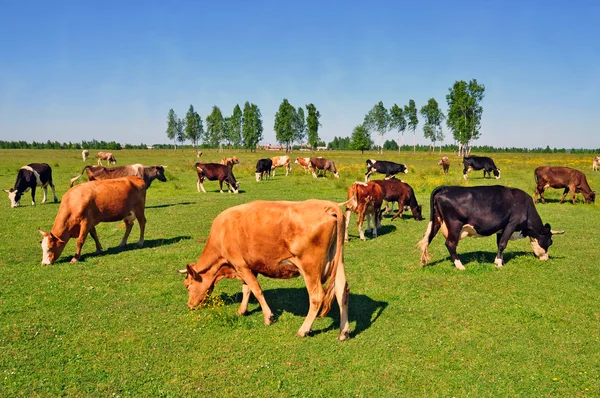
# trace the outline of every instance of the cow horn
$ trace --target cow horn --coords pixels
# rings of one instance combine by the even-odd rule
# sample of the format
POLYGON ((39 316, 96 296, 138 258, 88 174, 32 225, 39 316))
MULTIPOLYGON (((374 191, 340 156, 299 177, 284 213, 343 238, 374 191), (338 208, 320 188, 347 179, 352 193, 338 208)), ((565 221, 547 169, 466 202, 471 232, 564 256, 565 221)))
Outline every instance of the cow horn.
POLYGON ((559 231, 551 230, 551 234, 553 235, 558 234, 564 234, 565 232, 565 230, 559 231))
POLYGON ((165 168, 169 167, 165 165, 161 165, 161 167, 165 168))
POLYGON ((187 270, 185 269, 181 269, 183 270, 178 270, 176 271, 180 274, 187 274, 187 270))

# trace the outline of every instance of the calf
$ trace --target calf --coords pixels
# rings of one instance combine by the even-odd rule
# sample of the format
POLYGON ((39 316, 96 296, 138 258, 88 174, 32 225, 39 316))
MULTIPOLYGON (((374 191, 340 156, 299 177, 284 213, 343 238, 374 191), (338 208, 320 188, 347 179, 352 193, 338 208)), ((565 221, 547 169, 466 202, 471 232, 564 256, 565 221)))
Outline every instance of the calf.
POLYGON ((385 161, 370 159, 366 160, 367 169, 367 173, 365 173, 365 182, 369 182, 369 178, 372 173, 377 172, 385 175, 386 179, 394 177, 397 173, 403 173, 408 174, 408 170, 405 164, 400 164, 389 161, 385 161))
POLYGON ((291 161, 290 156, 284 155, 286 156, 279 156, 271 157, 272 162, 272 166, 273 176, 275 176, 275 169, 278 167, 282 167, 285 169, 286 173, 286 177, 291 170, 291 161))
POLYGON ((534 196, 535 203, 537 203, 538 195, 540 195, 543 202, 545 205, 544 190, 549 187, 560 189, 564 187, 564 192, 560 202, 563 203, 567 194, 571 191, 572 203, 575 204, 576 193, 582 193, 587 203, 594 203, 596 192, 591 190, 585 175, 581 171, 566 167, 542 166, 535 169, 534 175, 536 180, 536 190, 534 196))
POLYGON ((450 164, 449 158, 447 157, 442 157, 438 163, 439 166, 442 166, 442 171, 444 175, 447 175, 449 170, 450 164))
POLYGON ((430 221, 423 238, 418 244, 421 251, 421 261, 424 266, 430 261, 428 246, 440 229, 446 240, 446 246, 457 269, 461 270, 465 269, 458 256, 456 250, 459 240, 469 236, 474 237, 489 236, 496 234, 498 248, 497 255, 494 262, 497 267, 503 267, 503 253, 509 240, 529 237, 531 245, 536 256, 541 260, 548 260, 548 249, 552 243, 552 235, 559 232, 552 231, 549 224, 543 224, 541 219, 535 208, 532 198, 520 189, 512 188, 497 185, 493 186, 461 187, 457 186, 441 186, 434 189, 431 195, 430 208, 430 221))
POLYGON ((116 165, 116 159, 111 152, 98 152, 97 157, 98 158, 97 163, 98 165, 102 166, 102 160, 107 160, 109 166, 112 162, 112 164, 116 165))
POLYGON ((256 276, 260 274, 272 278, 285 279, 302 275, 306 284, 309 297, 309 312, 296 335, 302 337, 308 334, 317 315, 325 316, 328 312, 335 294, 340 311, 340 332, 337 340, 345 340, 349 334, 348 309, 349 290, 345 275, 343 256, 344 219, 340 206, 332 202, 312 199, 302 202, 268 201, 256 201, 232 207, 222 212, 214 219, 206 245, 196 263, 187 265, 186 270, 178 271, 187 275, 184 284, 188 292, 188 308, 195 308, 202 303, 218 281, 224 278, 236 278, 242 281, 242 301, 237 313, 246 314, 251 291, 258 301, 263 312, 264 323, 269 326, 273 320, 273 313, 267 303, 256 276), (325 290, 322 285, 327 282, 325 290))
POLYGON ((600 158, 599 156, 595 156, 593 159, 593 163, 592 165, 593 171, 597 171, 600 164, 600 158))
POLYGON ((149 188, 153 180, 157 179, 162 182, 167 182, 164 172, 165 166, 160 165, 154 166, 144 166, 140 164, 133 164, 135 165, 130 165, 115 167, 109 167, 89 165, 84 168, 81 173, 70 180, 70 188, 74 185, 75 181, 79 179, 84 173, 87 173, 88 181, 113 179, 128 176, 136 176, 141 178, 145 181, 147 189, 149 188))
POLYGON ((140 177, 131 176, 103 181, 93 181, 78 185, 65 193, 53 226, 50 233, 39 230, 43 238, 41 242, 43 252, 42 265, 52 264, 59 258, 70 238, 77 238, 76 254, 70 262, 77 262, 80 258, 82 247, 89 231, 95 242, 97 254, 103 250, 99 241, 95 226, 102 222, 113 222, 123 220, 126 225, 125 234, 119 246, 125 246, 135 219, 137 219, 140 227, 140 238, 136 246, 142 247, 144 242, 144 233, 146 221, 144 213, 146 194, 146 187, 144 182, 140 177))
POLYGON ((239 164, 239 159, 235 156, 231 157, 233 158, 222 158, 220 162, 220 164, 228 166, 231 170, 232 169, 235 164, 239 164))
POLYGON ((332 160, 321 157, 310 157, 310 167, 312 170, 312 174, 314 178, 318 178, 315 172, 318 168, 318 170, 323 170, 323 176, 326 176, 326 172, 329 171, 333 173, 336 178, 339 178, 339 173, 338 173, 334 163, 332 160))
POLYGON ((197 188, 199 193, 201 188, 203 192, 206 193, 203 184, 205 178, 211 181, 219 180, 220 192, 223 193, 222 186, 223 182, 227 183, 228 192, 230 193, 232 188, 235 194, 238 194, 239 185, 234 176, 231 169, 227 166, 215 163, 201 163, 197 162, 195 166, 198 176, 197 188))
POLYGON ((367 217, 367 230, 370 230, 370 222, 373 218, 373 238, 377 238, 377 230, 381 225, 381 208, 384 198, 382 188, 377 184, 373 182, 366 183, 360 182, 356 182, 348 188, 348 200, 346 203, 346 224, 345 241, 349 240, 348 228, 351 212, 358 214, 358 228, 361 241, 367 240, 361 228, 366 214, 367 217))
POLYGON ((84 163, 87 159, 89 154, 89 151, 87 150, 83 150, 82 153, 82 159, 84 163))
POLYGON ((272 167, 272 160, 268 158, 264 159, 259 159, 256 166, 256 170, 255 175, 257 183, 258 182, 264 177, 267 179, 270 179, 270 175, 272 167))
POLYGON ((295 163, 298 164, 304 169, 305 173, 309 172, 310 168, 310 158, 305 158, 297 157, 295 163))
POLYGON ((496 179, 500 179, 500 170, 495 165, 493 160, 489 157, 469 156, 471 157, 464 157, 463 160, 464 169, 463 172, 463 176, 466 181, 467 177, 467 172, 474 170, 484 170, 484 178, 486 178, 486 173, 491 179, 491 174, 493 173, 496 179))
MULTIPOLYGON (((393 178, 386 180, 374 180, 373 182, 377 184, 382 188, 384 200, 388 202, 398 202, 399 208, 398 212, 392 217, 392 221, 398 217, 401 217, 405 206, 409 206, 414 217, 418 221, 423 220, 422 213, 422 206, 418 205, 414 191, 411 186, 399 180, 393 178)), ((387 204, 386 202, 386 214, 387 212, 387 204)))
POLYGON ((20 204, 20 199, 24 193, 31 189, 32 205, 35 205, 35 194, 37 186, 42 186, 44 195, 42 203, 45 203, 47 198, 47 186, 50 185, 54 198, 54 202, 59 202, 55 192, 55 187, 52 180, 52 169, 47 163, 33 163, 26 166, 21 167, 18 173, 14 187, 8 190, 4 190, 8 195, 12 208, 18 207, 20 204))

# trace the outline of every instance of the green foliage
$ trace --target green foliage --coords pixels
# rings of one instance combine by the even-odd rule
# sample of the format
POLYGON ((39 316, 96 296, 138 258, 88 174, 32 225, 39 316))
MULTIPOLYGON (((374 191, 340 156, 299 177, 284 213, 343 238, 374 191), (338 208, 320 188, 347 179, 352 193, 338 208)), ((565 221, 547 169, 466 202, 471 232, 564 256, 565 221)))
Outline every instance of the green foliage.
POLYGON ((187 122, 183 119, 178 119, 177 122, 176 127, 176 131, 175 138, 178 143, 183 144, 187 138, 185 131, 186 123, 187 122))
POLYGON ((230 118, 229 131, 228 137, 229 141, 233 147, 238 148, 241 146, 242 140, 242 133, 243 113, 238 103, 233 110, 233 112, 230 118))
POLYGON ((294 131, 294 137, 293 141, 294 141, 300 144, 304 143, 306 136, 306 123, 304 111, 303 107, 298 107, 295 114, 294 131))
POLYGON ((308 114, 306 119, 308 132, 308 141, 311 146, 314 151, 319 145, 320 138, 318 134, 318 130, 321 125, 319 119, 321 115, 314 104, 309 103, 306 107, 308 114))
POLYGON ((453 87, 449 89, 449 93, 446 97, 448 105, 447 125, 453 133, 454 140, 458 142, 466 149, 464 153, 469 153, 469 146, 472 145, 472 141, 478 139, 480 135, 481 119, 483 110, 481 103, 484 97, 485 87, 477 83, 476 79, 472 79, 469 83, 462 81, 455 81, 453 87))
POLYGON ((419 120, 418 122, 417 110, 415 102, 413 99, 410 99, 408 105, 405 105, 404 110, 404 114, 407 120, 407 129, 413 132, 413 152, 417 151, 416 150, 416 133, 415 133, 419 120))
POLYGON ((198 142, 204 135, 204 131, 201 117, 194 109, 193 105, 191 105, 186 115, 186 121, 185 132, 186 138, 190 140, 194 148, 196 148, 198 142))
POLYGON ((381 153, 383 150, 383 137, 385 133, 389 130, 391 121, 390 116, 387 110, 384 106, 382 100, 371 109, 365 117, 364 120, 363 126, 370 132, 374 131, 378 133, 379 137, 379 146, 381 153))
MULTIPOLYGON (((401 146, 403 142, 403 134, 407 127, 406 119, 403 108, 398 106, 396 103, 390 109, 389 113, 390 117, 390 128, 397 130, 402 137, 401 142, 401 146)), ((385 144, 384 147, 385 150, 385 144)), ((400 148, 395 148, 398 149, 400 148)))
POLYGON ((178 120, 177 116, 172 108, 171 108, 168 113, 168 117, 167 128, 166 133, 168 138, 175 141, 175 148, 176 150, 177 132, 177 126, 178 120))
POLYGON ((341 138, 335 137, 332 141, 328 143, 327 148, 333 150, 347 150, 351 149, 351 141, 350 137, 341 138))
POLYGON ((257 105, 252 104, 247 101, 244 106, 243 117, 243 126, 242 131, 244 148, 248 150, 255 151, 258 143, 263 138, 263 128, 261 116, 261 113, 257 105))
POLYGON ((386 140, 383 146, 384 150, 390 150, 397 151, 399 148, 399 146, 397 142, 393 140, 386 140))
POLYGON ((207 141, 209 145, 219 147, 222 152, 222 146, 224 135, 223 120, 223 116, 219 107, 214 105, 211 113, 206 119, 207 128, 206 131, 207 137, 207 141))
POLYGON ((295 108, 290 104, 285 97, 279 107, 279 110, 275 113, 274 128, 277 142, 286 146, 286 152, 288 152, 291 147, 291 145, 295 138, 296 134, 296 127, 298 122, 295 108))
POLYGON ((424 119, 424 125, 423 130, 425 138, 431 140, 433 148, 435 149, 435 143, 443 141, 444 137, 441 124, 445 117, 445 116, 440 109, 438 103, 434 98, 430 98, 427 104, 421 108, 420 112, 424 119))
POLYGON ((370 131, 366 128, 364 124, 362 124, 355 127, 351 136, 350 149, 355 150, 359 150, 364 154, 364 150, 368 150, 372 147, 373 143, 371 138, 370 131))

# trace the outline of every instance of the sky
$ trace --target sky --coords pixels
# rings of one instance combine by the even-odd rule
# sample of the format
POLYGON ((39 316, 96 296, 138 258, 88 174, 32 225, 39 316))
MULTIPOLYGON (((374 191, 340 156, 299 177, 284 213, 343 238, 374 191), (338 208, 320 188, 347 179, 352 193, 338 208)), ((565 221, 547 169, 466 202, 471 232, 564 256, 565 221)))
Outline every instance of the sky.
MULTIPOLYGON (((257 104, 263 116, 264 143, 277 144, 273 127, 275 113, 284 98, 297 108, 313 102, 321 114, 319 136, 327 142, 335 137, 348 137, 372 107, 381 100, 388 109, 394 104, 404 105, 413 98, 419 109, 433 96, 447 112, 446 94, 455 81, 475 79, 485 86, 481 137, 475 144, 508 147, 600 148, 598 126, 600 103, 600 1, 376 1, 153 1, 69 1, 0 0, 0 140, 79 142, 94 139, 136 144, 170 143, 165 133, 169 108, 183 118, 191 104, 204 120, 216 104, 226 116, 247 101, 257 104)), ((425 144, 421 120, 416 132, 416 143, 425 144)), ((452 135, 444 124, 445 142, 452 143, 452 135)), ((390 130, 383 139, 398 139, 398 133, 390 130)), ((413 143, 412 133, 406 132, 404 143, 413 143)))

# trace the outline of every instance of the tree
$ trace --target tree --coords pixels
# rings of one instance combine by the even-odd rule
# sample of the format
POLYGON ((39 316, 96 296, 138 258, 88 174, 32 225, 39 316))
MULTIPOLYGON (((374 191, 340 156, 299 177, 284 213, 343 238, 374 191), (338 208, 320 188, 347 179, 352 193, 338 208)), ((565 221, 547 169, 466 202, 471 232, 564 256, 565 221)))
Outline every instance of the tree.
POLYGON ((398 150, 399 148, 398 144, 396 141, 392 140, 386 140, 383 146, 385 150, 398 150))
POLYGON ((202 120, 200 116, 194 109, 193 105, 191 105, 186 115, 186 123, 185 132, 186 138, 190 140, 195 150, 198 142, 204 134, 202 120))
POLYGON ((175 137, 176 141, 180 142, 182 146, 184 142, 186 138, 186 136, 185 131, 184 131, 186 124, 185 120, 181 119, 178 119, 176 125, 176 132, 175 137))
POLYGON ((446 121, 448 127, 453 133, 453 137, 459 144, 459 156, 469 156, 471 149, 473 140, 478 139, 480 135, 481 119, 483 110, 481 103, 484 97, 485 87, 477 83, 476 79, 472 79, 469 83, 462 81, 456 81, 446 97, 448 105, 448 115, 446 121))
POLYGON ((233 110, 232 116, 230 118, 230 125, 229 138, 232 144, 235 148, 239 148, 241 144, 242 140, 242 124, 243 114, 240 107, 237 103, 233 110))
POLYGON ((277 141, 281 144, 285 144, 286 148, 286 152, 289 152, 292 143, 295 137, 295 130, 297 119, 296 110, 285 97, 279 107, 279 109, 275 115, 274 128, 277 141))
POLYGON ((379 136, 379 153, 383 153, 383 137, 385 133, 389 130, 390 120, 389 114, 387 110, 384 106, 382 101, 381 101, 373 107, 368 113, 365 117, 364 122, 364 126, 370 131, 376 131, 379 136))
POLYGON ((432 152, 435 152, 435 143, 439 141, 440 143, 440 152, 441 150, 441 140, 442 142, 444 137, 441 125, 445 117, 445 116, 441 111, 437 102, 434 98, 430 98, 427 104, 421 108, 420 113, 424 119, 424 125, 423 130, 425 138, 430 139, 432 143, 432 152))
POLYGON ((215 147, 219 146, 219 152, 222 152, 223 130, 223 116, 219 107, 214 104, 211 114, 206 118, 207 130, 207 134, 209 145, 215 147))
POLYGON ((318 145, 320 139, 318 135, 318 130, 321 125, 319 121, 321 114, 316 108, 314 104, 310 103, 306 107, 308 114, 306 120, 308 132, 308 141, 314 151, 318 145))
POLYGON ((223 125, 223 132, 222 137, 223 135, 223 140, 226 144, 226 146, 231 146, 231 118, 230 116, 228 117, 224 117, 222 127, 223 125))
POLYGON ((398 150, 400 153, 400 150, 403 145, 403 134, 407 127, 406 120, 403 109, 396 104, 394 104, 390 109, 390 127, 397 130, 401 136, 401 140, 398 141, 398 150))
POLYGON ((296 111, 296 117, 294 125, 294 137, 293 141, 297 142, 302 145, 306 137, 306 124, 304 110, 302 107, 298 107, 296 111))
POLYGON ((176 150, 178 120, 177 116, 172 108, 169 110, 168 117, 168 124, 166 132, 167 135, 170 140, 174 140, 174 150, 176 150))
POLYGON ((404 114, 407 120, 407 128, 413 132, 413 153, 416 154, 416 133, 415 133, 418 123, 417 110, 414 99, 410 99, 409 104, 404 107, 404 114))
POLYGON ((260 111, 256 104, 251 104, 247 101, 244 106, 243 115, 243 125, 242 130, 243 140, 243 144, 246 149, 252 151, 256 151, 256 147, 258 143, 263 137, 263 129, 260 111))
POLYGON ((350 149, 355 150, 361 150, 361 153, 364 153, 364 150, 370 149, 373 144, 369 131, 364 124, 362 124, 355 127, 351 136, 350 149))

